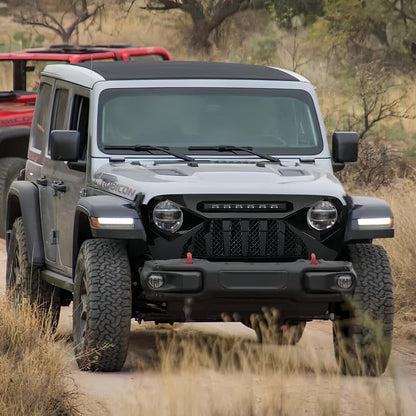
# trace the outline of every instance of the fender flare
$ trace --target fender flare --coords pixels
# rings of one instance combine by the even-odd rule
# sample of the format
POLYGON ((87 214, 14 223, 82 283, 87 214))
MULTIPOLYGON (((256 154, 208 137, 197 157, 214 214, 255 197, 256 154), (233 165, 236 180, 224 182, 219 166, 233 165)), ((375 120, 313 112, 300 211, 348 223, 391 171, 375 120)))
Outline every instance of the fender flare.
POLYGON ((14 127, 6 127, 0 129, 0 157, 18 157, 23 159, 27 158, 28 151, 28 147, 30 131, 30 127, 24 126, 18 126, 14 127))
POLYGON ((389 204, 385 201, 381 199, 373 197, 351 196, 352 210, 350 211, 344 239, 346 243, 356 241, 371 240, 377 238, 390 238, 394 237, 393 213, 389 204), (385 225, 359 226, 358 221, 360 219, 374 219, 377 218, 391 218, 391 225, 385 225))
MULTIPOLYGON (((7 201, 6 222, 6 230, 11 230, 15 219, 21 215, 25 229, 27 247, 32 259, 34 266, 43 266, 45 261, 43 241, 41 227, 38 188, 32 182, 26 181, 14 181, 10 187, 7 201)), ((8 232, 7 243, 7 249, 9 241, 9 234, 8 232)))
POLYGON ((121 240, 135 240, 145 242, 147 239, 146 232, 139 212, 130 202, 122 198, 110 195, 96 195, 92 196, 81 197, 76 207, 74 226, 73 251, 73 258, 75 262, 81 245, 86 238, 105 238, 121 240), (133 218, 133 225, 130 227, 115 226, 99 228, 94 228, 88 220, 88 226, 83 218, 92 217, 98 218, 102 217, 111 218, 133 218), (88 230, 84 229, 88 227, 88 230))

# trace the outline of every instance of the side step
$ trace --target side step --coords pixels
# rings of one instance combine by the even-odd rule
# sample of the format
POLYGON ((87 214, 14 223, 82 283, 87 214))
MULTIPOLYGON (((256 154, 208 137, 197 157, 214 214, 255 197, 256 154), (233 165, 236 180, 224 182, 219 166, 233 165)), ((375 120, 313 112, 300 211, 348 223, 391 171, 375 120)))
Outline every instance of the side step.
POLYGON ((73 280, 71 278, 49 270, 43 270, 42 269, 41 274, 42 279, 49 283, 53 285, 71 292, 73 292, 74 288, 73 280))

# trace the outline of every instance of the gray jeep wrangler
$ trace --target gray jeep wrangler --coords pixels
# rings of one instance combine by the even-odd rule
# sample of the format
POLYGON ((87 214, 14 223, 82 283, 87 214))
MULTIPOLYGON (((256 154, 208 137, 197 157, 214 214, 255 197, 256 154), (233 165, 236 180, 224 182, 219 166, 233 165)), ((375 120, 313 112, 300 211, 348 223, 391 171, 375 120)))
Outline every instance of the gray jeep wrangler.
POLYGON ((333 173, 357 158, 357 134, 337 131, 333 136, 331 156, 313 85, 297 74, 276 68, 236 64, 167 62, 114 62, 48 66, 43 73, 33 121, 24 179, 12 183, 7 202, 7 288, 14 302, 28 296, 45 313, 54 329, 58 322, 60 307, 73 303, 73 327, 76 359, 81 369, 116 371, 122 369, 127 353, 131 318, 159 323, 235 320, 254 328, 260 341, 294 345, 301 338, 306 322, 316 319, 332 320, 335 355, 342 374, 379 376, 385 369, 390 355, 393 323, 392 278, 384 248, 372 244, 372 239, 394 237, 393 216, 389 205, 377 198, 349 196, 333 173))

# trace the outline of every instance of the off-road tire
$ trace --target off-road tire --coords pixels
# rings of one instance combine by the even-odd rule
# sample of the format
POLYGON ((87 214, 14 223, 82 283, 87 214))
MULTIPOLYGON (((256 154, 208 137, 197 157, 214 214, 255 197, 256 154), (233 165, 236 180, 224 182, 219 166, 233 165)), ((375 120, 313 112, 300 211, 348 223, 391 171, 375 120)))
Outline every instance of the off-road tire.
POLYGON ((264 314, 251 316, 250 325, 255 331, 259 342, 264 343, 282 345, 296 345, 300 340, 303 334, 306 322, 296 322, 279 320, 279 314, 277 309, 264 308, 263 313, 264 314))
POLYGON ((26 161, 20 158, 2 158, 0 161, 0 210, 1 208, 0 217, 0 238, 4 238, 6 229, 6 209, 7 195, 10 187, 12 183, 19 175, 21 170, 24 169, 26 161))
POLYGON ((348 258, 352 263, 357 275, 357 285, 354 295, 351 300, 345 303, 344 319, 334 321, 333 334, 335 355, 341 374, 361 376, 379 376, 385 371, 391 351, 393 324, 393 286, 389 263, 385 250, 381 246, 369 244, 353 244, 348 246, 348 258))
POLYGON ((123 367, 127 354, 130 328, 132 295, 131 290, 131 274, 129 262, 125 247, 118 241, 103 239, 93 239, 83 242, 76 263, 74 282, 73 317, 73 328, 76 359, 80 370, 105 371, 119 371, 123 367))
POLYGON ((42 279, 40 273, 41 269, 34 266, 31 260, 31 253, 28 252, 27 247, 26 235, 22 217, 18 217, 15 221, 12 228, 8 250, 7 260, 6 281, 6 289, 9 297, 17 306, 21 305, 26 301, 34 307, 34 311, 42 321, 43 327, 54 331, 58 324, 61 304, 60 299, 60 290, 51 285, 42 279))

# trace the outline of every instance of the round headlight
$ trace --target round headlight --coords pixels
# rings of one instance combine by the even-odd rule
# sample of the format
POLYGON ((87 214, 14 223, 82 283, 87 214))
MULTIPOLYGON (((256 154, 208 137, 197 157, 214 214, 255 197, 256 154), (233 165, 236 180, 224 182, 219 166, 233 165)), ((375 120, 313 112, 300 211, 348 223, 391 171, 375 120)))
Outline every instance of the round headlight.
POLYGON ((334 225, 336 221, 338 216, 336 207, 332 203, 328 201, 320 201, 312 206, 308 211, 307 216, 307 221, 309 226, 314 229, 320 231, 326 230, 330 228, 334 225))
POLYGON ((165 200, 160 202, 154 207, 153 214, 153 222, 159 229, 173 233, 177 231, 182 226, 183 220, 183 215, 182 211, 179 206, 169 200, 165 200))

